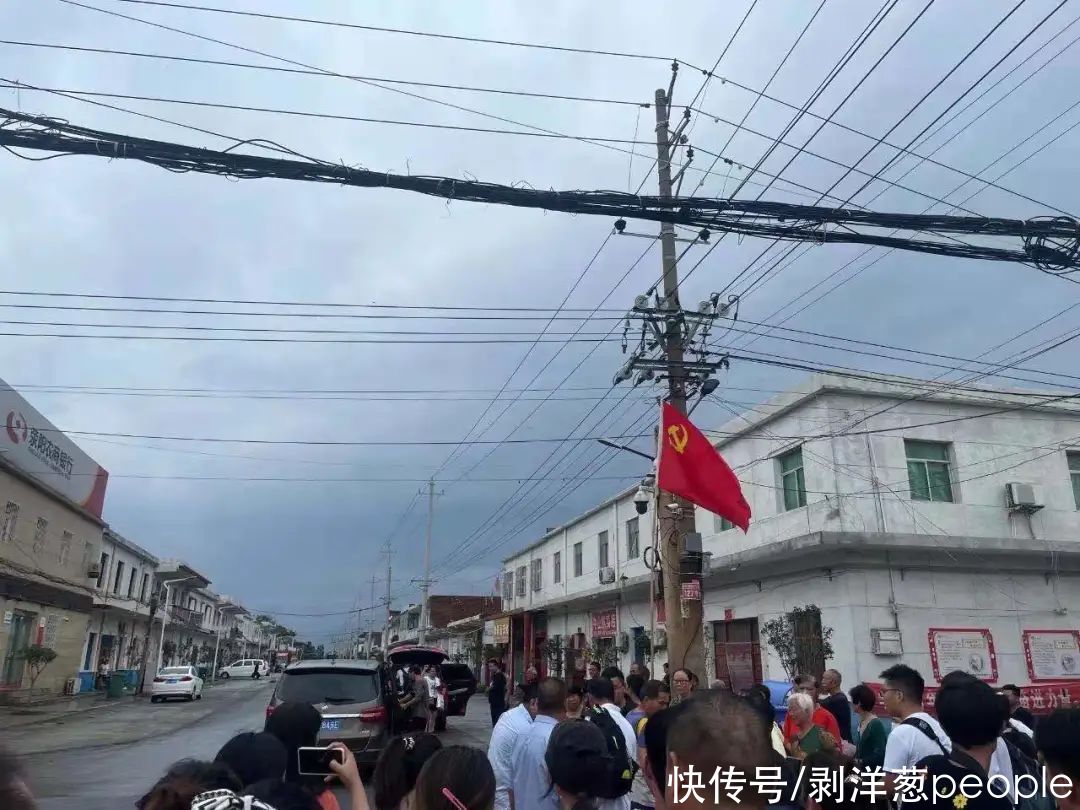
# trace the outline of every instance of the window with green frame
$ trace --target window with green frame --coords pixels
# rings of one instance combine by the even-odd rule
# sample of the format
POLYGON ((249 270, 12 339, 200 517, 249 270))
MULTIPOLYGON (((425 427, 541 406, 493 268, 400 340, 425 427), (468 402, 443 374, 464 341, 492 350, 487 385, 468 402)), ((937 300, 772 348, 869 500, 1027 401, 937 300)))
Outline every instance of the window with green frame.
POLYGON ((777 462, 779 469, 781 486, 783 497, 783 507, 786 512, 807 505, 806 490, 803 462, 802 449, 799 447, 777 457, 777 462))
POLYGON ((714 532, 719 533, 724 532, 734 528, 734 524, 725 518, 714 514, 714 532))
POLYGON ((1070 475, 1075 507, 1080 510, 1080 452, 1067 452, 1067 459, 1070 475))
POLYGON ((910 491, 913 500, 941 502, 953 502, 948 445, 943 443, 912 440, 905 440, 905 448, 910 491))

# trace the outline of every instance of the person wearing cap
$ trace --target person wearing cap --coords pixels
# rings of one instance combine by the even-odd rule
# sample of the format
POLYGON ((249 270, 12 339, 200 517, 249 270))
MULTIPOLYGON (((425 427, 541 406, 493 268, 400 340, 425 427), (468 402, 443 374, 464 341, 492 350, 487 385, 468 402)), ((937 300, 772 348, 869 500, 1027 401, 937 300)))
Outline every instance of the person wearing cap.
POLYGON ((545 758, 549 739, 557 724, 566 718, 566 684, 559 678, 546 678, 537 684, 536 703, 536 713, 532 724, 519 738, 514 750, 511 772, 512 776, 511 793, 513 810, 558 810, 558 800, 550 790, 550 779, 545 763, 545 758))
POLYGON ((569 720, 556 725, 549 738, 544 760, 553 795, 557 797, 559 810, 595 810, 597 795, 601 788, 609 757, 606 741, 603 734, 597 726, 584 720, 569 720))

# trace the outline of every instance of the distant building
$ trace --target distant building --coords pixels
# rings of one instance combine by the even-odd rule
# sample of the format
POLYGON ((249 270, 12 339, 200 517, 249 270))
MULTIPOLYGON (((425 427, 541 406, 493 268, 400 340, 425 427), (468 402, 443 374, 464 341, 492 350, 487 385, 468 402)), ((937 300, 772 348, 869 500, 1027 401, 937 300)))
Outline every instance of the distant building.
MULTIPOLYGON (((460 595, 433 595, 429 597, 430 626, 426 631, 426 643, 448 649, 448 636, 447 627, 451 622, 479 614, 487 616, 498 611, 501 606, 499 598, 492 596, 460 595)), ((404 643, 418 643, 421 617, 421 604, 411 604, 392 618, 389 631, 388 646, 404 643)))
MULTIPOLYGON (((845 684, 877 681, 882 670, 899 660, 918 668, 932 686, 949 670, 965 669, 992 683, 1019 683, 1035 709, 1080 697, 1080 407, 1041 396, 941 388, 941 383, 867 382, 824 376, 757 406, 721 428, 717 446, 738 475, 754 515, 747 535, 715 515, 697 509, 697 526, 708 562, 702 585, 706 663, 702 683, 718 677, 737 689, 764 678, 783 679, 789 674, 762 634, 765 623, 809 604, 821 610, 797 618, 798 669, 818 674, 827 665, 841 670, 845 684), (823 656, 824 629, 832 628, 832 657, 823 656)), ((504 561, 501 579, 504 615, 488 620, 488 631, 518 678, 525 664, 580 677, 588 657, 620 664, 647 663, 659 674, 667 653, 662 604, 649 604, 654 514, 637 515, 630 488, 552 531, 504 561)))

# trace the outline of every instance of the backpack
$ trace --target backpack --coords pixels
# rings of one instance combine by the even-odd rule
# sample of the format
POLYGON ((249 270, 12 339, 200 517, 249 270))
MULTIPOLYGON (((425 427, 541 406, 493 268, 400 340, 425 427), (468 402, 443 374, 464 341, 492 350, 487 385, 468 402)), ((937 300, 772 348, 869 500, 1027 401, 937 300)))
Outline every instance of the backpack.
POLYGON ((911 717, 907 717, 900 725, 912 726, 918 729, 928 738, 938 745, 943 755, 948 756, 949 752, 938 737, 931 725, 921 718, 911 717))
MULTIPOLYGON (((1041 773, 1039 763, 1007 739, 1003 738, 1007 748, 1013 773, 1013 779, 1014 785, 1021 774, 1033 777, 1036 784, 1041 785, 1041 773)), ((1018 810, 1053 810, 1056 804, 1050 796, 1039 793, 1029 798, 1020 797, 1015 805, 1018 810)), ((1030 780, 1024 780, 1028 783, 1024 787, 1025 791, 1030 791, 1030 780)))
POLYGON ((597 797, 603 799, 617 799, 630 792, 638 765, 629 755, 624 735, 614 718, 604 707, 593 707, 584 716, 585 720, 594 724, 604 735, 609 756, 605 763, 606 772, 601 781, 603 785, 596 793, 597 797))

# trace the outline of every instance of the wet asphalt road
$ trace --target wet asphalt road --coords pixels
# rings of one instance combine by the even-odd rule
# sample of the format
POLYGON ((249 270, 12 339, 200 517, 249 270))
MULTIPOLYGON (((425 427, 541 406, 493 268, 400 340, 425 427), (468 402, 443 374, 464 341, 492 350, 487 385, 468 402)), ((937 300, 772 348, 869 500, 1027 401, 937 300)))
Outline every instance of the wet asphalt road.
MULTIPOLYGON (((225 742, 237 733, 262 729, 269 690, 261 689, 218 710, 208 719, 192 727, 138 743, 33 755, 25 761, 31 787, 41 810, 130 810, 136 801, 174 761, 185 758, 211 759, 225 742)), ((490 731, 490 723, 482 697, 472 699, 467 718, 450 718, 448 731, 442 735, 444 744, 462 744, 486 747, 490 731)), ((177 703, 151 707, 167 711, 177 703)))

